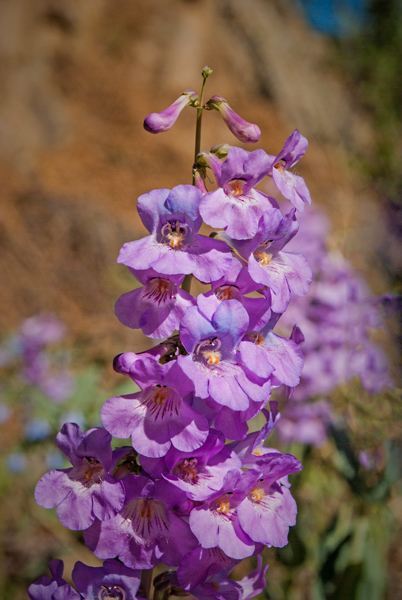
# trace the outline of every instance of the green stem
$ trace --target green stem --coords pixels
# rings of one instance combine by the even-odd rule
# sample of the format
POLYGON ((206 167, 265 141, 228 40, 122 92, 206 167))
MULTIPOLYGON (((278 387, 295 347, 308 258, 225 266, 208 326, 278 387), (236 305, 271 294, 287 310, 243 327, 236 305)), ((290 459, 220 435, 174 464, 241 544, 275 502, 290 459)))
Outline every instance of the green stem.
POLYGON ((204 76, 201 91, 199 103, 199 107, 197 109, 196 132, 195 142, 195 146, 194 163, 196 158, 200 151, 201 143, 201 131, 202 121, 203 107, 204 93, 207 76, 204 76))

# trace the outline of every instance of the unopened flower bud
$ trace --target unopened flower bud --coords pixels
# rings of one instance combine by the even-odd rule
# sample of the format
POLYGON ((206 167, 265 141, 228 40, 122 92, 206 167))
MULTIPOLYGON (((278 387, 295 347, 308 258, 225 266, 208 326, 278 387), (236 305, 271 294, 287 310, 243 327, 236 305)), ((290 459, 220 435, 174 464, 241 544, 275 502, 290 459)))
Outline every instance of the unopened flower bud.
POLYGON ((245 143, 255 143, 259 140, 261 133, 259 127, 255 124, 250 123, 241 118, 228 104, 224 98, 220 96, 214 96, 205 104, 206 108, 218 110, 221 114, 227 126, 236 138, 245 143))
POLYGON ((208 191, 205 185, 205 178, 204 171, 201 166, 201 168, 199 169, 194 168, 194 185, 201 191, 204 196, 208 191))
POLYGON ((209 151, 220 159, 226 158, 227 155, 229 151, 232 147, 231 145, 224 143, 223 144, 219 144, 214 146, 209 151))
POLYGON ((202 76, 205 78, 209 77, 213 72, 213 70, 207 66, 205 66, 202 70, 202 76))
POLYGON ((180 113, 186 106, 194 104, 198 98, 197 94, 194 90, 190 89, 184 91, 178 99, 174 103, 164 110, 158 113, 152 113, 147 116, 144 121, 144 128, 149 132, 155 134, 169 130, 175 123, 180 113))

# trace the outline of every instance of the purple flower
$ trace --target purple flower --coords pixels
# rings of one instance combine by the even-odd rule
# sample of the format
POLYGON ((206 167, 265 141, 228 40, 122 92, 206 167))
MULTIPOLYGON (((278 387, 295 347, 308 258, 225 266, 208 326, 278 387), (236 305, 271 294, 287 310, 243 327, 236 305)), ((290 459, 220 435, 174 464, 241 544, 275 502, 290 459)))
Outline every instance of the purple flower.
POLYGON ((269 288, 271 295, 271 309, 277 313, 283 313, 289 304, 291 292, 298 296, 307 294, 312 278, 312 271, 303 255, 282 251, 284 246, 295 236, 298 230, 298 224, 295 217, 295 209, 293 209, 284 217, 276 212, 273 219, 271 212, 265 212, 260 219, 257 232, 252 240, 243 241, 234 239, 230 242, 244 259, 248 261, 248 268, 250 275, 254 281, 269 288))
POLYGON ((202 281, 209 282, 220 278, 228 271, 232 260, 230 249, 224 242, 196 234, 202 223, 202 219, 199 212, 199 206, 202 196, 201 191, 194 186, 186 185, 180 185, 171 190, 166 189, 154 190, 141 196, 138 201, 138 211, 144 224, 151 234, 145 238, 124 244, 120 252, 118 262, 137 270, 145 270, 153 267, 158 273, 170 275, 191 274, 202 281))
POLYGON ((149 132, 155 134, 169 130, 175 123, 182 110, 187 106, 193 104, 198 98, 197 93, 193 90, 189 89, 184 91, 178 99, 174 103, 164 110, 158 113, 152 113, 147 116, 144 121, 144 128, 149 132))
POLYGON ((306 152, 308 144, 307 139, 296 129, 287 139, 282 150, 274 159, 270 173, 278 189, 284 197, 288 199, 299 212, 304 212, 304 203, 311 204, 311 196, 303 178, 288 171, 288 169, 294 166, 306 152))
POLYGON ((136 600, 136 595, 140 585, 141 579, 141 571, 131 569, 113 560, 106 560, 101 567, 91 567, 86 565, 79 561, 75 565, 72 574, 73 581, 78 590, 85 599, 114 600, 136 600))
POLYGON ((247 311, 249 318, 249 329, 253 330, 257 330, 263 327, 268 321, 271 315, 270 302, 270 297, 257 298, 244 296, 260 288, 260 284, 258 284, 252 279, 247 270, 238 259, 233 258, 232 264, 228 272, 220 279, 211 283, 212 290, 203 295, 198 296, 198 302, 202 309, 203 297, 209 298, 211 296, 216 296, 216 309, 220 302, 227 300, 236 300, 240 302, 247 311))
POLYGON ((180 321, 188 307, 194 305, 196 301, 190 294, 179 288, 185 275, 161 275, 152 269, 144 271, 137 271, 131 270, 134 276, 144 285, 140 288, 124 294, 117 301, 115 307, 115 313, 120 322, 133 329, 140 329, 149 337, 162 339, 170 336, 179 327, 180 321))
POLYGON ((112 451, 110 447, 111 435, 102 428, 91 429, 85 435, 75 423, 66 423, 62 428, 56 438, 57 445, 72 464, 73 468, 58 470, 53 470, 45 474, 39 481, 35 490, 35 498, 38 504, 44 508, 57 508, 57 514, 62 524, 66 527, 73 530, 86 529, 92 524, 96 517, 102 520, 110 519, 122 508, 124 501, 124 487, 122 482, 116 480, 109 474, 113 466, 112 461, 112 451))
POLYGON ((84 534, 85 544, 100 558, 107 558, 118 557, 126 566, 137 569, 149 569, 161 562, 170 566, 177 566, 185 554, 193 550, 197 546, 197 541, 191 532, 187 523, 174 513, 172 509, 186 501, 185 494, 180 490, 166 481, 160 480, 155 483, 146 477, 142 476, 127 475, 124 479, 124 483, 126 490, 126 503, 118 515, 109 521, 96 521, 84 534))
POLYGON ((207 108, 219 111, 229 129, 238 140, 244 143, 256 143, 259 139, 261 135, 261 131, 257 125, 248 122, 243 119, 231 108, 223 97, 216 95, 210 98, 206 105, 207 108))
MULTIPOLYGON (((202 501, 222 487, 224 477, 228 470, 241 468, 241 462, 234 452, 224 445, 224 436, 219 432, 211 429, 207 440, 201 447, 190 454, 171 449, 164 459, 168 472, 164 475, 165 479, 185 492, 189 499, 196 501, 202 501)), ((142 466, 146 469, 147 462, 141 461, 142 466)))
POLYGON ((178 362, 183 371, 193 382, 196 395, 203 399, 210 397, 219 404, 230 407, 234 410, 248 410, 250 399, 260 403, 269 398, 270 382, 253 379, 253 372, 247 373, 236 352, 236 348, 246 332, 248 327, 248 315, 243 306, 235 300, 223 301, 214 311, 215 303, 214 298, 204 299, 202 306, 190 307, 182 320, 180 328, 180 337, 185 349, 191 354, 187 356, 178 356, 178 362), (212 314, 205 314, 209 309, 213 310, 212 314))
POLYGON ((276 201, 263 193, 253 189, 267 174, 272 164, 271 158, 262 150, 256 150, 250 153, 240 148, 232 148, 222 166, 218 184, 219 188, 204 195, 200 203, 200 212, 202 217, 207 224, 217 228, 225 228, 227 234, 232 238, 238 240, 251 238, 256 234, 260 217, 265 212, 269 213, 269 218, 278 220, 281 214, 276 201))
POLYGON ((51 572, 52 578, 46 577, 42 577, 28 587, 28 595, 31 600, 81 600, 81 595, 77 592, 69 585, 62 578, 64 566, 63 561, 54 559, 49 562, 49 568, 51 572))
POLYGON ((189 526, 203 548, 212 548, 219 547, 228 556, 235 559, 242 559, 252 555, 255 550, 255 543, 246 533, 240 524, 237 512, 237 508, 253 487, 259 476, 259 472, 252 470, 245 472, 236 469, 227 472, 221 489, 210 496, 202 505, 195 508, 190 512, 189 526))
POLYGON ((190 380, 185 376, 176 362, 171 362, 161 365, 151 357, 136 361, 130 371, 130 376, 141 388, 142 392, 110 398, 104 405, 101 412, 102 423, 111 434, 119 438, 132 437, 133 446, 140 454, 150 457, 163 457, 172 445, 179 450, 191 451, 203 444, 208 434, 208 422, 204 416, 196 411, 185 401, 184 397, 192 393, 193 388, 190 380))
POLYGON ((253 370, 258 377, 264 378, 269 377, 272 373, 272 384, 277 385, 284 384, 290 387, 295 387, 299 382, 304 363, 303 354, 299 346, 292 340, 281 337, 273 333, 272 329, 279 316, 274 314, 272 318, 259 333, 252 332, 239 344, 239 352, 244 363, 248 368, 253 370))
POLYGON ((287 487, 280 485, 278 481, 289 474, 303 469, 301 464, 293 455, 275 452, 264 455, 254 466, 259 470, 259 474, 247 495, 238 506, 237 511, 239 522, 242 528, 250 537, 253 541, 277 547, 286 546, 289 527, 295 525, 297 510, 296 503, 287 487))
POLYGON ((242 462, 242 467, 254 467, 257 462, 266 454, 272 453, 273 449, 264 446, 266 440, 281 417, 281 415, 277 410, 278 403, 275 401, 270 401, 270 411, 266 410, 263 411, 267 419, 265 424, 260 431, 253 432, 247 435, 245 439, 237 442, 233 442, 227 446, 234 451, 242 462))

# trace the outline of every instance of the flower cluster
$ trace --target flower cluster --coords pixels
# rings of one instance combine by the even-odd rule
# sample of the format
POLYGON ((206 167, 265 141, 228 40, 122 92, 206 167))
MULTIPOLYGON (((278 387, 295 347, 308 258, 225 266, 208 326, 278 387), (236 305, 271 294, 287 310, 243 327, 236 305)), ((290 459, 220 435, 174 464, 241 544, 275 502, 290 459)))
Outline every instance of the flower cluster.
MULTIPOLYGON (((138 198, 138 213, 150 235, 123 245, 117 262, 126 265, 142 286, 119 297, 115 314, 124 325, 141 331, 159 342, 141 355, 128 352, 115 357, 114 370, 131 378, 141 391, 108 399, 101 412, 102 427, 83 433, 76 424, 65 424, 57 437, 57 445, 73 466, 45 474, 36 486, 35 499, 44 508, 57 508, 57 516, 68 529, 84 530, 85 543, 104 564, 102 571, 77 563, 72 576, 80 595, 88 597, 133 599, 139 588, 139 570, 150 570, 161 562, 174 569, 154 578, 155 593, 190 594, 198 598, 248 600, 265 587, 262 565, 238 583, 227 576, 240 560, 260 553, 265 546, 283 547, 287 543, 289 527, 295 524, 297 508, 286 476, 303 468, 296 458, 263 445, 279 418, 276 401, 269 404, 272 389, 282 385, 294 388, 299 384, 304 359, 297 341, 278 336, 273 330, 293 295, 306 295, 313 275, 303 255, 287 251, 287 245, 299 230, 295 212, 311 201, 304 181, 287 170, 304 154, 308 142, 296 129, 278 155, 272 156, 259 149, 253 152, 231 147, 224 162, 211 159, 218 189, 207 193, 205 186, 178 185, 172 189, 155 189, 138 198), (279 189, 295 206, 284 216, 275 200, 254 188, 266 176, 272 177, 279 189), (267 420, 261 432, 248 433, 247 421, 260 413, 267 420), (190 294, 189 281, 193 276, 211 288, 197 297, 190 294), (111 449, 111 438, 131 439, 133 445, 111 449), (208 237, 199 233, 202 222, 221 230, 208 237)), ((196 104, 195 93, 189 89, 163 114, 151 114, 145 121, 146 129, 155 133, 169 129, 183 107, 196 104)), ((245 142, 244 123, 220 96, 214 96, 207 107, 221 110, 230 130, 245 142)), ((59 598, 62 585, 59 571, 47 585, 48 598, 59 598)), ((251 142, 260 136, 257 125, 247 129, 251 142)), ((69 598, 79 597, 71 587, 69 598)), ((148 597, 149 590, 138 591, 148 597)))

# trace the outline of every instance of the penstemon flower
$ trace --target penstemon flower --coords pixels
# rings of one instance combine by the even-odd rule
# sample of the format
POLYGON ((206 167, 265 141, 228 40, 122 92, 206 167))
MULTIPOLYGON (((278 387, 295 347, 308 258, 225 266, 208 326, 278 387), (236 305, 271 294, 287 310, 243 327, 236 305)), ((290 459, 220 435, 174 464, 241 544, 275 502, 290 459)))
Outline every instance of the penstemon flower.
POLYGON ((123 245, 117 262, 126 265, 142 286, 124 294, 116 301, 116 317, 127 327, 140 330, 157 343, 142 353, 124 352, 113 359, 114 370, 129 377, 141 390, 107 399, 101 411, 102 426, 83 433, 75 423, 66 424, 57 437, 57 444, 71 462, 72 468, 52 471, 41 478, 35 490, 36 501, 45 508, 57 507, 57 514, 66 528, 84 530, 84 541, 97 557, 105 560, 103 567, 89 567, 77 561, 72 576, 77 592, 61 579, 62 566, 52 567, 53 578, 32 585, 29 594, 33 600, 120 599, 150 598, 151 569, 161 563, 174 568, 157 576, 153 581, 155 599, 190 595, 201 600, 249 600, 264 589, 266 569, 259 556, 257 569, 237 583, 227 577, 240 560, 261 553, 265 545, 281 547, 287 544, 289 527, 295 524, 297 509, 287 477, 303 468, 295 457, 264 445, 280 416, 275 401, 267 408, 272 388, 283 385, 290 391, 298 385, 304 361, 300 345, 304 335, 295 327, 289 340, 272 332, 282 313, 287 309, 291 294, 306 295, 313 275, 304 256, 283 250, 299 230, 294 209, 284 216, 275 200, 253 188, 266 176, 272 176, 285 197, 289 197, 298 210, 311 199, 298 178, 286 171, 302 156, 308 142, 296 131, 276 158, 260 150, 252 152, 222 144, 207 152, 200 152, 201 119, 204 110, 219 110, 232 133, 243 142, 256 142, 261 135, 258 127, 240 118, 221 96, 214 96, 203 106, 205 81, 212 71, 204 67, 201 97, 189 89, 165 111, 148 115, 143 126, 153 134, 172 128, 181 110, 190 105, 198 110, 193 184, 149 191, 138 199, 138 212, 150 235, 123 245), (260 432, 248 433, 247 421, 260 413, 267 419, 260 432), (208 193, 205 183, 206 168, 212 168, 219 189, 208 193), (191 294, 191 277, 211 286, 196 297, 191 294), (111 449, 112 436, 131 440, 132 446, 111 449), (204 220, 207 225, 224 230, 207 236, 198 233, 204 220), (147 570, 142 583, 140 570, 147 570))

